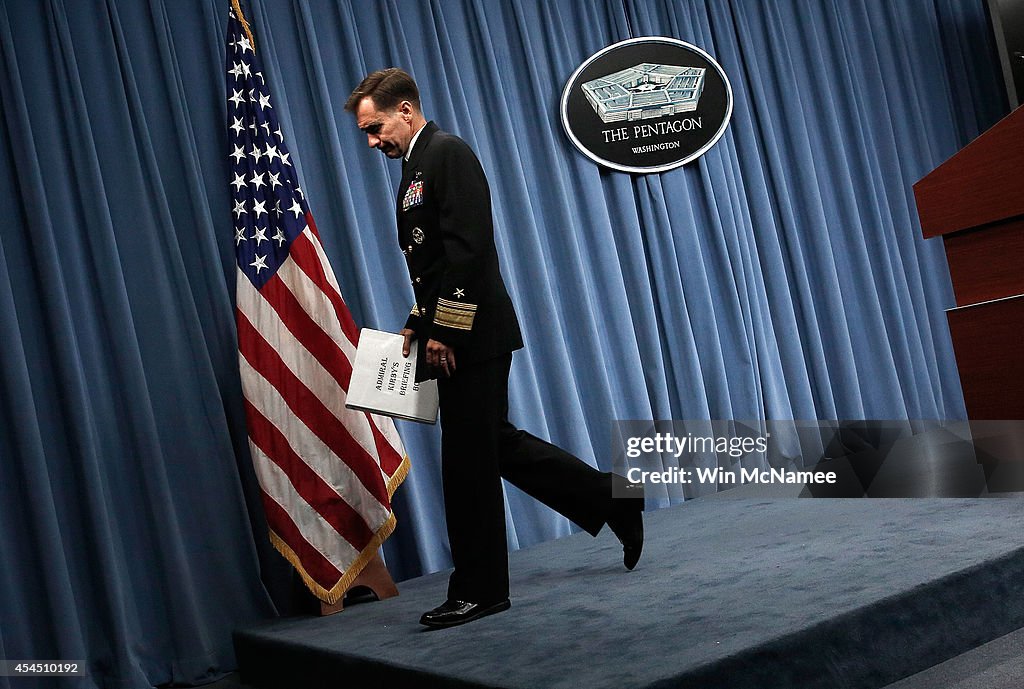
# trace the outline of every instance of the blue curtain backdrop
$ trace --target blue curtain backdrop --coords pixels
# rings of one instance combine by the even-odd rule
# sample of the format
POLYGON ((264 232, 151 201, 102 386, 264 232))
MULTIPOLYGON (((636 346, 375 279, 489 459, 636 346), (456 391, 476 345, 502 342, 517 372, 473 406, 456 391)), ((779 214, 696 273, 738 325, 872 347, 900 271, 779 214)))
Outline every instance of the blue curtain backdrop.
MULTIPOLYGON (((513 364, 511 403, 514 422, 606 468, 610 421, 627 418, 958 418, 964 411, 943 308, 953 304, 941 243, 921 240, 910 185, 999 118, 1006 107, 981 0, 287 0, 246 3, 288 143, 343 290, 359 325, 397 330, 413 299, 394 239, 393 194, 400 168, 369 149, 342 106, 350 90, 368 70, 400 64, 419 78, 427 116, 471 143, 490 176, 504 271, 529 344, 513 364), (654 33, 697 43, 717 58, 733 82, 736 112, 723 139, 695 164, 663 174, 638 177, 601 170, 575 151, 561 132, 556 106, 565 81, 582 59, 614 41, 654 33)), ((62 687, 135 687, 215 676, 233 668, 230 629, 276 612, 271 591, 282 560, 268 553, 246 448, 234 342, 232 230, 227 182, 223 45, 228 0, 0 0, 0 521, 4 546, 0 571, 0 659, 85 659, 90 675, 62 687)), ((406 424, 401 427, 415 467, 396 501, 401 525, 385 551, 392 570, 401 578, 448 566, 440 497, 437 429, 406 424)), ((509 489, 510 544, 515 548, 571 532, 568 522, 509 489)), ((0 688, 33 686, 29 681, 0 678, 0 688)))

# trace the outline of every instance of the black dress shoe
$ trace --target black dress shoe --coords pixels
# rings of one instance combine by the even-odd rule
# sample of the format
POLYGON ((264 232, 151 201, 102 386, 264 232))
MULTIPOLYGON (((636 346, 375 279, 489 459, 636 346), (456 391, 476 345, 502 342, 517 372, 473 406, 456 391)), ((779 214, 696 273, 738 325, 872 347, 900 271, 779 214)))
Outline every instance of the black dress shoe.
POLYGON ((633 570, 640 558, 642 551, 644 538, 642 517, 644 506, 643 498, 617 499, 611 516, 606 522, 623 546, 623 564, 629 570, 633 570))
POLYGON ((423 614, 420 620, 421 624, 433 628, 446 628, 470 622, 485 616, 505 611, 509 609, 511 605, 509 598, 493 604, 481 604, 449 599, 440 606, 423 614))

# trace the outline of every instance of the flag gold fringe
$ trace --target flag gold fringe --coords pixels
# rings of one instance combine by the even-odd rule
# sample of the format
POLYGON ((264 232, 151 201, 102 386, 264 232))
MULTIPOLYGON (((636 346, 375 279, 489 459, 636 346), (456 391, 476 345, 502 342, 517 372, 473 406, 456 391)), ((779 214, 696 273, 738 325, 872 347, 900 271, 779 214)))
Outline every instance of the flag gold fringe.
MULTIPOLYGON (((320 585, 306 572, 299 558, 289 546, 274 532, 270 530, 270 539, 273 546, 297 570, 308 589, 319 599, 329 605, 334 605, 344 596, 351 584, 362 571, 381 545, 393 532, 398 521, 392 511, 385 522, 377 531, 371 540, 360 553, 356 559, 343 574, 341 579, 329 590, 320 585)), ((393 496, 394 492, 406 477, 410 468, 410 462, 407 454, 402 463, 388 482, 387 487, 389 497, 393 496)))
POLYGON ((251 43, 254 53, 256 49, 254 38, 250 26, 243 13, 240 6, 239 0, 231 0, 232 5, 240 22, 242 25, 251 43))
POLYGON ((386 487, 388 492, 389 498, 393 497, 394 493, 406 477, 410 469, 410 461, 408 455, 406 455, 402 462, 388 482, 386 487))

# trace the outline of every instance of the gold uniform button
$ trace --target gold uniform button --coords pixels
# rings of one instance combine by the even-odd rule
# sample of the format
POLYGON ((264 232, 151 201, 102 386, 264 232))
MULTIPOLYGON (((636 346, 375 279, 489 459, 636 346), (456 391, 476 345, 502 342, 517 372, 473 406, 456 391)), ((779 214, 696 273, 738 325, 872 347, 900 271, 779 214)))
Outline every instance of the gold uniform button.
POLYGON ((416 277, 414 281, 416 285, 421 283, 421 279, 420 277, 416 277))

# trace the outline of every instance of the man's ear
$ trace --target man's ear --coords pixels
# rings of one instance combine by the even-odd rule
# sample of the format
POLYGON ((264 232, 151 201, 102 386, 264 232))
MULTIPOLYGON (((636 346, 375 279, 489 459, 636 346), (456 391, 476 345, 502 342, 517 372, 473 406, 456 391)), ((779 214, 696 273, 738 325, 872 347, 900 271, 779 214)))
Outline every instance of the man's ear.
POLYGON ((401 114, 406 121, 410 121, 414 114, 414 109, 410 101, 406 100, 401 102, 398 109, 401 114))

